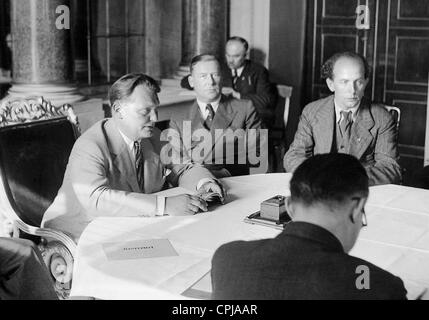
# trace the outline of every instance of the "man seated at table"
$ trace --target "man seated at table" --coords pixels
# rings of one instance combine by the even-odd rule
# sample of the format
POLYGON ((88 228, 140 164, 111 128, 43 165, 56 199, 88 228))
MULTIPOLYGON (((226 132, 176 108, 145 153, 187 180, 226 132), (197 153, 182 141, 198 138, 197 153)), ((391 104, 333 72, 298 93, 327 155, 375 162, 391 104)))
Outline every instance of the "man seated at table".
POLYGON ((295 138, 284 158, 284 166, 287 172, 292 172, 306 159, 316 154, 327 153, 348 153, 359 159, 365 168, 369 177, 370 185, 399 183, 401 179, 401 170, 398 163, 397 138, 396 124, 392 116, 383 106, 373 105, 367 100, 363 98, 365 89, 368 83, 370 70, 366 59, 360 55, 352 52, 343 52, 334 55, 326 61, 322 68, 321 73, 333 95, 313 102, 306 106, 302 113, 295 138))
POLYGON ((275 238, 255 241, 237 241, 223 245, 215 252, 212 262, 213 299, 238 299, 242 300, 267 299, 406 299, 406 292, 402 280, 386 271, 366 261, 347 254, 354 246, 362 226, 366 226, 365 206, 369 192, 367 172, 355 157, 343 154, 322 154, 305 160, 296 170, 290 182, 291 195, 286 208, 294 221, 286 225, 283 232, 275 238))
MULTIPOLYGON (((275 87, 270 83, 268 70, 262 65, 254 61, 247 59, 249 44, 244 38, 235 36, 228 39, 225 50, 226 64, 221 63, 221 71, 224 93, 232 95, 235 99, 248 99, 252 101, 257 111, 265 126, 270 127, 274 120, 274 113, 278 97, 275 87)), ((189 82, 189 76, 187 76, 180 81, 183 88, 193 89, 189 82)))
MULTIPOLYGON (((251 100, 239 100, 232 97, 227 97, 221 94, 222 84, 222 77, 218 60, 213 55, 200 55, 193 58, 191 64, 191 75, 189 79, 190 85, 194 88, 196 95, 196 100, 190 109, 172 117, 170 124, 170 132, 172 149, 175 155, 171 157, 173 162, 191 158, 193 163, 200 163, 210 170, 218 178, 249 174, 249 169, 251 165, 259 166, 266 165, 267 151, 263 149, 266 145, 266 130, 261 130, 261 122, 251 100), (256 158, 258 152, 260 156, 256 158)), ((177 171, 180 166, 173 166, 173 171, 177 171)))
POLYGON ((4 238, 0 237, 0 300, 57 300, 58 298, 54 289, 54 285, 37 247, 30 240, 4 238))
POLYGON ((158 96, 160 89, 156 81, 145 74, 127 74, 112 85, 109 94, 113 117, 96 123, 77 140, 72 150, 62 186, 56 198, 43 217, 43 226, 65 231, 77 239, 87 224, 97 217, 151 216, 196 214, 201 211, 207 211, 207 205, 199 196, 181 195, 164 198, 150 194, 162 190, 166 184, 166 180, 172 184, 181 186, 193 192, 197 190, 213 190, 223 195, 223 190, 220 184, 207 169, 199 165, 188 162, 176 167, 172 175, 161 161, 160 152, 163 145, 160 140, 160 131, 153 126, 157 120, 158 96))

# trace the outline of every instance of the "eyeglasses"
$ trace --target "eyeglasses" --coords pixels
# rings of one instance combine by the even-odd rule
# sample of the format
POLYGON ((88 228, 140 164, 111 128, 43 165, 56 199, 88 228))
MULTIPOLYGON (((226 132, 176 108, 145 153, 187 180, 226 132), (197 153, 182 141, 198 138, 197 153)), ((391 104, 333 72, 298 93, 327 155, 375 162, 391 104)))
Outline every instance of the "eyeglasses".
POLYGON ((362 227, 366 227, 367 225, 367 219, 366 214, 364 209, 363 208, 362 215, 362 227))

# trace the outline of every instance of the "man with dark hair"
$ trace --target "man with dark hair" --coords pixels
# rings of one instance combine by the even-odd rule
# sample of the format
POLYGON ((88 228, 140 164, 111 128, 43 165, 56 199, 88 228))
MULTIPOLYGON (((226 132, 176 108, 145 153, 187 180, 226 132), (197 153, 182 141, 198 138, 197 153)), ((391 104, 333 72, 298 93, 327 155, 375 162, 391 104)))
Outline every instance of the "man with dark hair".
MULTIPOLYGON (((240 37, 235 36, 228 39, 225 50, 226 64, 221 64, 222 84, 224 88, 224 93, 232 95, 235 99, 248 99, 252 101, 261 119, 266 126, 270 127, 274 120, 274 113, 277 101, 277 92, 273 85, 270 83, 268 70, 259 63, 247 59, 249 45, 247 41, 240 37)), ((185 88, 192 89, 189 83, 188 76, 182 79, 181 86, 185 88)))
POLYGON ((213 299, 259 300, 275 299, 406 299, 406 292, 402 280, 382 269, 364 260, 348 255, 357 240, 361 227, 367 224, 364 208, 368 197, 368 179, 365 170, 355 157, 344 154, 323 154, 307 159, 297 168, 290 182, 291 196, 288 200, 287 208, 292 220, 276 238, 256 241, 237 241, 223 245, 215 252, 212 262, 212 271, 213 299), (361 268, 367 270, 368 278, 365 286, 361 286, 358 277, 362 275, 361 268))
POLYGON ((160 140, 160 132, 155 126, 159 102, 157 93, 161 90, 156 81, 146 75, 137 73, 125 75, 112 85, 109 95, 112 111, 112 119, 105 119, 95 124, 77 140, 72 150, 62 186, 52 204, 44 214, 42 225, 63 231, 78 239, 87 224, 97 217, 104 216, 112 217, 119 216, 151 216, 196 214, 200 211, 207 211, 207 205, 199 196, 183 195, 164 198, 150 194, 163 190, 167 182, 181 186, 191 191, 204 190, 214 190, 223 196, 222 186, 209 171, 200 165, 186 162, 175 168, 175 172, 171 174, 161 160, 160 153, 164 145, 160 140))
POLYGON ((3 238, 0 237, 0 300, 57 300, 58 298, 55 292, 53 282, 44 263, 39 251, 35 245, 30 240, 3 238))
MULTIPOLYGON (((249 174, 249 168, 250 164, 247 156, 251 148, 255 155, 260 142, 258 138, 261 122, 251 100, 240 100, 222 95, 222 79, 219 62, 214 56, 202 54, 193 58, 190 67, 192 73, 189 78, 190 85, 194 88, 196 95, 196 100, 193 106, 187 111, 176 115, 171 119, 170 126, 172 136, 176 135, 174 149, 177 159, 185 157, 193 162, 202 164, 218 178, 249 174), (255 133, 254 140, 248 137, 249 132, 255 133)), ((173 166, 173 171, 176 171, 177 166, 173 166)))
POLYGON ((294 140, 284 158, 284 166, 286 170, 292 172, 306 159, 316 154, 327 153, 346 153, 355 156, 365 168, 369 177, 370 185, 397 183, 401 182, 401 171, 398 160, 396 123, 390 113, 383 106, 371 104, 364 96, 364 92, 369 80, 369 67, 364 57, 352 52, 344 52, 333 55, 322 67, 322 74, 329 88, 333 95, 313 102, 306 106, 303 110, 294 140))

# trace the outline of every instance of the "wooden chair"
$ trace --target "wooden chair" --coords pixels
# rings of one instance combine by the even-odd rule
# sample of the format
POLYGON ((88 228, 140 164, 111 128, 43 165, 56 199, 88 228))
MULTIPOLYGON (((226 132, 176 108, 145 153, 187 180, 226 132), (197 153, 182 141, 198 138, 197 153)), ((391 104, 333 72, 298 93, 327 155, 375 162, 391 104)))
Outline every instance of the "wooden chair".
POLYGON ((21 237, 31 239, 38 244, 45 262, 55 284, 55 289, 61 298, 67 298, 71 286, 73 265, 76 243, 66 234, 57 230, 41 228, 43 214, 52 202, 61 186, 69 156, 79 131, 76 117, 71 106, 65 105, 57 108, 42 98, 25 100, 21 99, 3 101, 0 105, 0 205, 1 209, 0 214, 4 215, 13 237, 21 237))
POLYGON ((396 122, 397 130, 398 136, 399 134, 399 129, 400 125, 401 113, 400 109, 398 107, 385 105, 383 106, 391 113, 394 118, 396 122))
MULTIPOLYGON (((396 124, 396 129, 397 134, 396 137, 396 141, 398 144, 399 136, 399 132, 401 116, 401 112, 400 108, 394 106, 390 106, 385 104, 376 104, 383 107, 393 116, 396 124)), ((404 179, 404 175, 407 173, 406 169, 402 167, 401 169, 402 179, 404 179)), ((401 183, 402 185, 403 181, 401 181, 401 183)))
POLYGON ((269 135, 269 144, 270 172, 276 172, 283 171, 282 168, 283 157, 286 152, 285 141, 285 132, 288 121, 290 105, 290 101, 293 91, 293 87, 285 85, 277 85, 277 88, 279 96, 285 99, 284 109, 278 111, 281 112, 276 112, 276 116, 283 115, 277 119, 274 125, 270 130, 269 135))

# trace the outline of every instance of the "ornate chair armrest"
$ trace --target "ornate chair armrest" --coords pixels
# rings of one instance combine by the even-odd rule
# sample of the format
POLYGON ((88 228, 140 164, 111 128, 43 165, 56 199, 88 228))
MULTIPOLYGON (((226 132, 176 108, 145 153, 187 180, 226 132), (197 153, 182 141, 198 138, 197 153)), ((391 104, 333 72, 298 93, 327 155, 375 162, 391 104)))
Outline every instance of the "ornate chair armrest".
POLYGON ((76 244, 72 238, 66 234, 64 232, 48 228, 41 228, 30 226, 22 222, 23 221, 16 220, 15 223, 19 229, 26 233, 41 237, 46 238, 52 239, 58 241, 64 245, 70 252, 74 259, 74 257, 76 250, 76 244))

